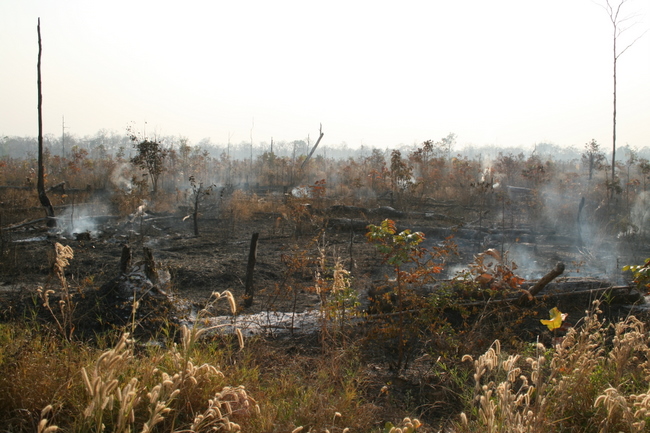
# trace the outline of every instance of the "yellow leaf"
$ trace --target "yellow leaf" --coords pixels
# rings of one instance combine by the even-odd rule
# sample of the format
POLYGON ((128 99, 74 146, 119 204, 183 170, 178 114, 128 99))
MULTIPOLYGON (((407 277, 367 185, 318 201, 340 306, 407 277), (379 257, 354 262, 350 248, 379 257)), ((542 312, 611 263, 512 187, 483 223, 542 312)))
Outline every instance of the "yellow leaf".
POLYGON ((548 327, 550 331, 552 331, 561 327, 565 317, 567 315, 562 313, 558 308, 554 307, 554 308, 550 310, 550 320, 546 320, 542 319, 540 322, 548 327))

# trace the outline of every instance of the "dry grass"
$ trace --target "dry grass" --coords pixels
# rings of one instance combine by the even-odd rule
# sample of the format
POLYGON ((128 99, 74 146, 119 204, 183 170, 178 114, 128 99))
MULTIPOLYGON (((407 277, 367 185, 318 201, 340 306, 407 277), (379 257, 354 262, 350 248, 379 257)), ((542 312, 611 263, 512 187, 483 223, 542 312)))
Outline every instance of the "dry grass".
MULTIPOLYGON (((200 319, 194 328, 183 327, 178 345, 168 341, 169 347, 139 345, 125 333, 103 350, 68 341, 25 324, 0 326, 0 363, 5 373, 0 380, 0 414, 0 430, 54 432, 57 426, 66 431, 171 431, 178 432, 231 431, 272 432, 301 431, 324 432, 433 431, 412 418, 395 427, 376 422, 386 414, 368 395, 371 380, 362 353, 354 346, 329 346, 326 351, 310 346, 285 347, 272 345, 260 338, 250 339, 242 349, 236 338, 213 333, 200 319)), ((535 344, 521 354, 506 354, 498 340, 480 357, 464 356, 463 362, 472 361, 474 384, 461 391, 471 395, 463 412, 449 421, 447 431, 462 432, 646 432, 650 416, 650 342, 645 324, 632 316, 611 325, 602 320, 596 307, 552 349, 535 344)), ((212 301, 232 301, 228 293, 216 294, 212 301)), ((439 362, 459 363, 451 359, 439 362)))
POLYGON ((475 372, 474 405, 461 414, 461 421, 455 425, 454 432, 509 432, 546 433, 550 431, 575 432, 646 432, 650 413, 650 390, 648 382, 650 378, 650 341, 645 325, 633 316, 614 324, 606 324, 599 316, 598 303, 592 311, 588 313, 580 329, 571 329, 561 343, 549 350, 537 344, 531 356, 509 355, 502 353, 498 340, 487 351, 475 360, 467 354, 463 359, 473 361, 475 372))
MULTIPOLYGON (((226 301, 234 313, 235 301, 230 292, 214 293, 192 327, 182 326, 178 340, 160 337, 160 345, 144 345, 131 338, 128 332, 100 337, 92 347, 73 340, 63 324, 63 312, 49 307, 55 323, 53 333, 35 320, 0 325, 0 415, 0 431, 113 431, 156 431, 185 432, 229 431, 274 432, 297 431, 362 432, 391 431, 396 432, 431 431, 414 419, 395 426, 376 422, 388 414, 395 420, 418 413, 413 406, 398 407, 399 394, 383 403, 372 393, 377 384, 368 367, 367 355, 353 339, 343 338, 350 299, 336 297, 347 293, 352 285, 340 259, 329 263, 322 248, 315 281, 327 302, 323 302, 323 339, 320 344, 303 345, 299 343, 273 345, 259 338, 244 343, 240 332, 228 337, 204 320, 214 303, 226 301)), ((551 349, 536 344, 519 354, 505 354, 497 340, 485 353, 475 358, 466 354, 462 361, 472 361, 475 386, 456 387, 463 376, 461 360, 451 355, 435 362, 448 365, 443 376, 466 404, 462 413, 448 422, 454 432, 576 432, 646 432, 650 416, 650 341, 645 324, 633 316, 612 325, 604 321, 596 304, 583 320, 551 349)), ((62 291, 67 287, 64 271, 73 251, 57 245, 52 262, 52 271, 62 291)), ((62 306, 73 309, 75 303, 70 299, 62 306)), ((461 336, 449 335, 459 346, 461 336)), ((437 402, 421 402, 421 409, 437 402)), ((427 383, 428 388, 443 384, 427 383)))
POLYGON ((50 304, 50 296, 57 292, 50 287, 39 287, 37 292, 43 303, 43 307, 47 309, 50 313, 57 326, 58 330, 63 337, 70 341, 74 331, 73 318, 75 307, 72 294, 65 275, 65 268, 69 265, 69 261, 74 258, 74 252, 70 246, 65 246, 57 242, 54 245, 54 249, 50 255, 50 267, 52 275, 57 279, 60 287, 58 288, 60 297, 58 304, 58 308, 54 307, 50 304))
MULTIPOLYGON (((302 427, 308 431, 375 431, 377 407, 363 400, 363 367, 352 351, 331 352, 325 358, 319 354, 289 353, 279 347, 273 348, 262 340, 251 341, 247 348, 240 350, 225 336, 213 336, 198 342, 201 333, 185 327, 180 343, 167 349, 152 347, 144 349, 125 334, 110 348, 98 350, 33 333, 3 339, 2 353, 14 352, 11 357, 3 355, 2 366, 5 373, 0 383, 0 431, 52 431, 57 426, 66 431, 174 431, 181 432, 227 431, 282 432, 302 427)), ((2 331, 17 330, 6 326, 2 331)))
MULTIPOLYGON (((183 327, 179 345, 173 344, 166 352, 152 352, 142 356, 135 356, 136 344, 125 332, 114 346, 98 353, 82 345, 59 342, 55 338, 27 329, 23 335, 15 335, 17 328, 7 326, 2 348, 2 363, 6 374, 0 383, 5 398, 0 399, 1 413, 12 414, 3 420, 2 429, 27 431, 30 420, 34 420, 39 407, 44 407, 38 425, 39 430, 52 432, 57 424, 73 431, 154 431, 154 426, 161 425, 162 431, 233 431, 238 429, 235 420, 259 415, 259 407, 242 386, 218 386, 224 376, 213 364, 194 364, 192 357, 198 339, 205 333, 213 329, 198 326, 191 328, 183 327), (91 363, 92 356, 97 358, 91 363)), ((233 296, 225 292, 214 295, 216 299, 224 298, 234 307, 233 296)))
MULTIPOLYGON (((266 432, 289 431, 303 427, 304 431, 368 431, 378 410, 375 405, 363 402, 364 367, 354 349, 335 349, 324 353, 291 353, 281 346, 273 347, 261 339, 251 340, 246 348, 240 332, 233 338, 218 334, 218 327, 208 327, 203 318, 213 303, 226 301, 234 311, 235 301, 229 292, 215 293, 192 327, 183 326, 178 343, 162 340, 167 347, 141 345, 125 331, 113 344, 99 338, 96 348, 66 339, 58 332, 49 332, 35 321, 2 325, 0 329, 0 365, 5 373, 0 380, 0 414, 0 431, 54 431, 58 430, 86 432, 169 431, 177 432, 242 431, 266 432)), ((412 430, 418 422, 409 420, 412 430)))
POLYGON ((281 200, 273 200, 273 197, 264 198, 260 197, 256 194, 249 194, 241 190, 236 190, 230 197, 224 210, 224 214, 236 220, 250 220, 256 212, 277 212, 281 206, 281 200))

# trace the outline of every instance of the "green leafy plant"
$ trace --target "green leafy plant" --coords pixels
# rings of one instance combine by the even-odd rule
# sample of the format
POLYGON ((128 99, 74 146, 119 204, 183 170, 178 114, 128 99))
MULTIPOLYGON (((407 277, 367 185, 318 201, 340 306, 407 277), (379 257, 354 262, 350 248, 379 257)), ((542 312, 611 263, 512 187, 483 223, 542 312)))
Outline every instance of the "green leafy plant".
POLYGON ((643 265, 628 265, 623 267, 622 270, 631 272, 633 276, 633 280, 637 285, 638 289, 643 289, 646 291, 650 291, 650 258, 647 258, 643 265))
POLYGON ((398 233, 394 220, 386 219, 379 225, 369 225, 366 237, 369 242, 375 244, 378 251, 383 257, 383 262, 393 267, 396 280, 394 289, 398 319, 397 339, 398 343, 398 360, 395 368, 399 369, 403 366, 405 343, 405 310, 404 306, 406 285, 414 283, 421 283, 434 273, 439 273, 442 269, 441 265, 421 262, 427 251, 419 245, 426 239, 422 232, 412 232, 408 229, 398 233), (404 266, 408 264, 416 265, 408 269, 404 266))
POLYGON ((399 271, 400 267, 406 263, 413 260, 416 256, 421 256, 424 252, 417 246, 425 240, 423 232, 412 232, 408 229, 401 232, 397 233, 395 222, 387 218, 378 226, 372 224, 367 227, 368 229, 366 236, 369 242, 376 244, 378 250, 384 257, 385 262, 390 265, 394 266, 396 271, 399 271))

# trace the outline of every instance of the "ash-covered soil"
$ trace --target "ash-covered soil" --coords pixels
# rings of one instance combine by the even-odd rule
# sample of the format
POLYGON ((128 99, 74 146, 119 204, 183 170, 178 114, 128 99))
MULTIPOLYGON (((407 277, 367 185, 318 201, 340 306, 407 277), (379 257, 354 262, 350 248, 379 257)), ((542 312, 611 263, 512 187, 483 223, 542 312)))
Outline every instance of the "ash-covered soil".
MULTIPOLYGON (((0 312, 4 318, 24 314, 25 305, 41 305, 36 293, 38 287, 54 289, 53 300, 57 302, 61 284, 51 273, 53 246, 57 242, 73 248, 74 256, 65 270, 65 275, 74 298, 90 320, 95 321, 113 304, 121 304, 121 327, 127 322, 133 298, 122 288, 122 295, 116 296, 118 283, 134 279, 129 273, 142 271, 143 250, 147 248, 152 252, 156 268, 168 272, 169 278, 157 284, 156 293, 166 296, 165 303, 158 296, 142 305, 144 316, 167 316, 164 320, 184 320, 210 304, 212 292, 230 291, 234 296, 239 314, 253 314, 261 312, 303 313, 318 306, 321 300, 315 288, 319 261, 323 253, 330 268, 338 258, 350 273, 363 308, 369 308, 368 294, 392 277, 392 270, 384 265, 374 246, 366 243, 366 224, 378 224, 385 218, 396 219, 398 230, 410 229, 423 231, 426 235, 425 248, 443 248, 446 239, 451 239, 458 248, 443 259, 445 270, 440 276, 441 280, 451 277, 487 248, 510 250, 508 258, 519 265, 518 274, 528 280, 540 278, 560 260, 567 266, 562 278, 595 277, 621 285, 621 272, 607 275, 607 264, 590 257, 589 250, 571 245, 571 236, 554 236, 524 227, 506 230, 452 225, 444 214, 405 213, 386 208, 365 211, 355 207, 334 207, 304 221, 298 226, 277 214, 257 214, 248 220, 202 218, 199 222, 200 236, 194 236, 192 221, 180 215, 146 214, 129 218, 96 217, 84 220, 83 231, 68 227, 50 231, 43 225, 34 224, 3 232, 0 279, 0 312), (244 307, 246 273, 252 234, 259 233, 253 282, 254 294, 252 307, 244 307), (130 247, 133 257, 125 276, 121 269, 121 257, 125 244, 130 247)), ((582 299, 573 305, 568 298, 562 298, 562 307, 576 317, 589 307, 589 300, 582 299)), ((221 302, 209 308, 210 315, 229 315, 227 302, 221 302)), ((540 313, 548 306, 538 305, 540 313)), ((539 322, 534 320, 530 324, 539 327, 539 322)))
MULTIPOLYGON (((507 347, 509 341, 553 343, 565 330, 550 332, 539 320, 549 318, 549 310, 555 306, 568 316, 566 326, 578 326, 595 298, 602 298, 601 310, 613 320, 633 313, 643 320, 650 321, 642 296, 626 298, 626 290, 616 292, 620 300, 599 290, 619 281, 621 275, 610 271, 618 266, 590 255, 589 249, 575 247, 570 236, 554 235, 527 227, 503 230, 497 228, 452 226, 444 215, 404 214, 386 209, 376 214, 341 208, 316 216, 298 228, 276 214, 258 214, 249 220, 200 219, 200 236, 194 236, 192 222, 181 215, 143 215, 138 218, 98 218, 78 235, 72 229, 54 233, 42 225, 29 225, 2 233, 2 253, 0 257, 0 319, 25 318, 52 322, 52 313, 46 310, 36 288, 54 289, 50 302, 56 315, 61 292, 59 280, 51 269, 55 242, 72 247, 74 257, 64 271, 75 305, 75 336, 91 337, 101 330, 133 330, 142 342, 204 312, 205 324, 244 327, 244 334, 287 335, 278 329, 291 329, 292 338, 268 339, 290 353, 306 353, 320 346, 319 315, 314 313, 322 300, 314 289, 322 253, 331 268, 338 257, 352 278, 362 306, 377 314, 354 322, 349 338, 364 342, 364 360, 367 364, 366 396, 389 414, 391 406, 409 401, 421 408, 423 420, 433 423, 456 412, 462 406, 445 377, 433 372, 440 356, 460 356, 465 353, 480 354, 497 338, 507 347), (501 298, 463 297, 462 289, 456 293, 463 308, 440 313, 458 335, 448 338, 449 327, 442 326, 429 333, 418 331, 409 342, 403 371, 393 369, 398 357, 395 340, 383 333, 384 328, 396 325, 398 317, 389 304, 372 307, 368 296, 382 287, 391 289, 392 268, 385 266, 375 247, 365 240, 366 224, 378 224, 387 217, 396 219, 398 230, 411 229, 425 232, 427 249, 443 248, 450 236, 457 248, 444 258, 444 270, 438 281, 442 284, 489 247, 510 252, 508 258, 523 267, 514 271, 528 280, 522 286, 527 287, 561 261, 567 269, 534 302, 521 305, 501 298), (252 234, 259 233, 253 284, 255 291, 252 307, 244 307, 246 273, 252 234), (230 313, 226 301, 209 306, 212 292, 232 291, 239 315, 234 323, 222 318, 230 313), (151 251, 155 263, 147 268, 144 249, 151 251), (128 244, 133 258, 125 266, 124 246, 128 244), (134 299, 139 300, 137 319, 132 319, 134 299), (384 394, 385 384, 390 384, 391 401, 384 394), (573 290, 583 293, 575 296, 561 294, 573 290)), ((408 320, 427 328, 426 320, 439 320, 431 315, 422 318, 415 308, 407 313, 408 320)))
MULTIPOLYGON (((99 223, 84 225, 92 229, 80 233, 69 230, 58 231, 36 224, 3 233, 3 248, 1 260, 0 283, 1 309, 6 317, 20 312, 19 302, 35 298, 37 287, 51 288, 58 292, 61 284, 52 276, 51 263, 55 243, 71 246, 75 256, 64 271, 72 293, 78 298, 92 294, 121 276, 120 261, 124 245, 130 246, 135 268, 143 259, 143 248, 150 248, 158 268, 168 271, 171 278, 161 289, 177 303, 194 311, 207 305, 213 292, 229 291, 233 293, 239 313, 256 313, 261 311, 302 312, 318 305, 319 297, 313 289, 320 251, 324 252, 331 267, 338 256, 356 279, 363 280, 377 270, 380 260, 373 247, 365 242, 364 232, 333 229, 311 224, 298 235, 294 227, 278 224, 277 214, 259 215, 247 221, 200 219, 200 236, 194 236, 192 222, 181 215, 148 215, 132 220, 126 219, 98 218, 99 223), (259 233, 253 281, 254 295, 252 307, 244 308, 244 292, 252 234, 259 233)), ((213 314, 228 313, 227 303, 222 302, 210 309, 213 314)))

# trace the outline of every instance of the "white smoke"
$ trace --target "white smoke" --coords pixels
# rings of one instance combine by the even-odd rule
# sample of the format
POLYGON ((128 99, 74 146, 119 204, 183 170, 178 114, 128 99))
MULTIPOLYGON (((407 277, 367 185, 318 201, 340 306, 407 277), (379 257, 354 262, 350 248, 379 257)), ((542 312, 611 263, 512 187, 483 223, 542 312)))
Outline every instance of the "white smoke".
POLYGON ((83 204, 79 205, 72 205, 65 209, 57 218, 57 228, 64 237, 73 237, 82 233, 89 233, 92 237, 96 237, 99 232, 97 223, 94 217, 96 215, 105 215, 107 211, 107 206, 98 204, 83 204))
POLYGON ((637 233, 647 233, 648 225, 650 221, 650 194, 643 190, 637 197, 631 209, 631 220, 636 229, 637 233))
POLYGON ((132 182, 129 176, 131 165, 127 163, 123 163, 115 167, 110 176, 110 180, 113 185, 118 188, 126 191, 130 191, 133 187, 132 182))

